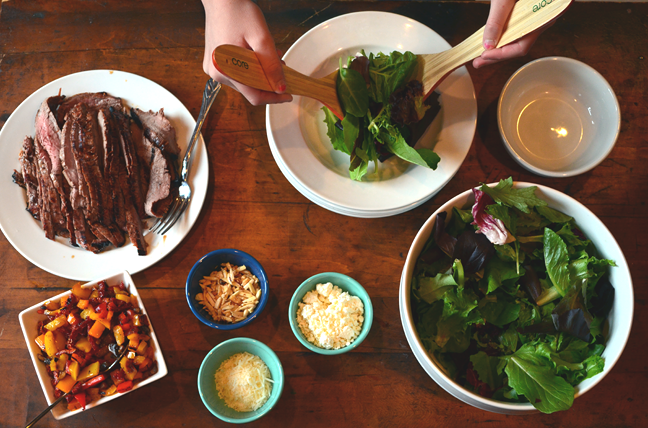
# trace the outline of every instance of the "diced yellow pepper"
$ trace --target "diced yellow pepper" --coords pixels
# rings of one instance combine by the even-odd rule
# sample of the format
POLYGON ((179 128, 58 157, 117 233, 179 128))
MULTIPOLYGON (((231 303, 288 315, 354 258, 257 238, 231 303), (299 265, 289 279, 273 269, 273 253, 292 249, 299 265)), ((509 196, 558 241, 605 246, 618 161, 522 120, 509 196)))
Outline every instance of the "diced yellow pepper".
POLYGON ((98 298, 99 296, 98 290, 97 289, 93 289, 89 297, 91 299, 98 298))
POLYGON ((82 311, 80 315, 82 319, 86 319, 91 316, 90 315, 95 313, 94 308, 90 305, 88 305, 88 307, 82 311))
POLYGON ((66 393, 70 391, 74 386, 76 382, 75 381, 71 376, 68 377, 66 376, 57 383, 56 387, 60 390, 66 393))
POLYGON ((137 354, 135 352, 131 351, 130 350, 127 354, 127 358, 131 360, 134 360, 136 358, 137 354))
POLYGON ((117 294, 115 297, 118 299, 126 302, 129 303, 131 302, 130 296, 126 294, 117 294))
POLYGON ((35 339, 35 341, 41 350, 45 351, 45 344, 44 342, 45 334, 42 334, 35 339))
POLYGON ((114 395, 117 391, 117 387, 115 385, 111 385, 109 388, 102 392, 101 391, 101 395, 106 396, 114 395))
POLYGON ((55 340, 54 335, 51 331, 45 332, 44 339, 45 350, 47 354, 50 358, 53 358, 58 351, 55 340))
POLYGON ((100 369, 100 365, 99 361, 97 361, 83 368, 79 374, 77 378, 77 381, 82 382, 97 375, 98 374, 100 369))
POLYGON ((64 334, 59 331, 54 331, 53 334, 54 334, 55 342, 56 346, 58 350, 62 350, 66 348, 67 344, 67 340, 64 334))
POLYGON ((76 348, 84 352, 88 353, 91 351, 92 347, 91 343, 89 341, 86 337, 81 337, 77 342, 75 345, 76 348))
POLYGON ((73 294, 80 299, 88 299, 90 296, 92 292, 92 288, 83 288, 81 283, 76 283, 72 288, 72 294, 73 294))
POLYGON ((109 319, 104 319, 100 318, 96 320, 101 323, 104 327, 110 329, 111 327, 111 320, 109 319))
POLYGON ((60 307, 60 305, 56 302, 54 302, 49 300, 47 301, 46 301, 44 305, 49 311, 53 311, 59 309, 60 307))
POLYGON ((52 372, 58 371, 57 365, 56 358, 52 358, 50 361, 49 367, 52 372))
POLYGON ((66 316, 65 315, 61 315, 44 326, 48 330, 53 331, 67 324, 66 316))
POLYGON ((143 341, 142 340, 136 350, 137 354, 141 355, 145 355, 147 346, 147 342, 143 341))
POLYGON ((67 368, 66 372, 76 381, 78 379, 80 368, 80 367, 79 363, 75 360, 73 358, 67 366, 67 368))
POLYGON ((89 300, 81 299, 80 299, 77 304, 77 306, 78 308, 83 310, 89 307, 89 300))
POLYGON ((92 327, 88 330, 88 334, 96 338, 100 338, 102 334, 106 327, 98 320, 96 320, 92 327))
POLYGON ((132 294, 130 297, 130 300, 133 306, 136 307, 138 306, 138 300, 136 295, 132 294))
POLYGON ((61 313, 60 312, 61 308, 54 310, 46 310, 44 311, 44 315, 49 316, 57 316, 61 313))
POLYGON ((57 370, 60 372, 64 372, 65 370, 66 364, 67 360, 68 362, 69 356, 68 354, 63 354, 59 356, 57 363, 57 370))
POLYGON ((117 345, 121 346, 125 341, 125 337, 124 334, 123 329, 120 325, 116 325, 113 329, 114 336, 116 341, 117 345))

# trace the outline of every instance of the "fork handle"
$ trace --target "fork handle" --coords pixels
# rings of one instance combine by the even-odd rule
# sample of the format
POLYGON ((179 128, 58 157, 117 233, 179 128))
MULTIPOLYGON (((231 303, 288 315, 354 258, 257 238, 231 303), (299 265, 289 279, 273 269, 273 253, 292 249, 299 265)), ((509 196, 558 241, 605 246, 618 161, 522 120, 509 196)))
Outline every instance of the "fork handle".
POLYGON ((213 103, 221 88, 221 83, 217 82, 211 78, 209 78, 204 89, 201 108, 191 139, 189 143, 183 160, 180 175, 183 182, 187 180, 192 158, 192 150, 200 135, 200 132, 206 118, 207 114, 213 103))

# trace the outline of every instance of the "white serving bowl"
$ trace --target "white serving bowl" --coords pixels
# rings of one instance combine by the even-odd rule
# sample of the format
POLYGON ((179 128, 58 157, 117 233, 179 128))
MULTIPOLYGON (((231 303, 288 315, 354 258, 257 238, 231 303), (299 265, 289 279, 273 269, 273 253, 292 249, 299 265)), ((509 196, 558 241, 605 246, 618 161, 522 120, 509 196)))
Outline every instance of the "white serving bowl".
MULTIPOLYGON (((614 260, 618 266, 610 268, 610 281, 615 289, 614 304, 608 317, 609 329, 605 351, 602 355, 605 360, 605 367, 603 372, 575 386, 575 397, 582 395, 596 385, 610 372, 620 356, 626 344, 630 333, 633 315, 634 300, 631 276, 627 262, 618 244, 608 229, 590 210, 574 199, 560 192, 544 186, 528 183, 517 182, 513 184, 517 189, 537 185, 536 196, 548 202, 549 206, 573 217, 581 231, 593 242, 602 258, 614 260)), ((464 402, 480 409, 503 414, 523 414, 537 412, 531 403, 508 403, 482 397, 464 388, 449 377, 433 356, 427 353, 417 333, 411 309, 411 282, 416 261, 433 231, 436 216, 441 212, 448 212, 448 220, 452 214, 452 206, 461 208, 474 204, 473 190, 467 190, 444 204, 435 212, 429 218, 418 232, 409 250, 401 278, 399 294, 399 303, 401 319, 407 340, 417 360, 430 377, 449 393, 464 402)))
MULTIPOLYGON (((37 312, 48 300, 57 301, 63 297, 72 294, 70 290, 45 300, 22 311, 19 315, 20 324, 33 364, 48 405, 55 401, 54 390, 45 366, 37 357, 42 352, 35 341, 37 334, 39 321, 46 319, 46 316, 37 312)), ((155 350, 155 357, 158 369, 157 373, 135 384, 131 390, 123 393, 117 393, 110 396, 103 397, 86 405, 87 410, 125 395, 150 383, 160 379, 169 373, 149 315, 149 323, 151 343, 155 350)), ((137 296, 141 313, 148 315, 141 298, 129 273, 125 271, 114 275, 84 284, 83 288, 89 288, 94 286, 102 280, 106 281, 109 286, 114 286, 123 282, 130 293, 137 296)), ((79 409, 72 411, 68 410, 64 401, 51 410, 53 417, 58 420, 63 419, 83 411, 79 409)), ((36 414, 30 416, 36 417, 36 414)))
POLYGON ((595 167, 607 157, 617 140, 621 122, 619 105, 614 92, 604 77, 590 66, 576 60, 562 57, 547 57, 530 62, 515 72, 505 85, 499 99, 498 112, 498 126, 506 148, 516 161, 531 172, 544 176, 565 177, 581 174, 595 167))

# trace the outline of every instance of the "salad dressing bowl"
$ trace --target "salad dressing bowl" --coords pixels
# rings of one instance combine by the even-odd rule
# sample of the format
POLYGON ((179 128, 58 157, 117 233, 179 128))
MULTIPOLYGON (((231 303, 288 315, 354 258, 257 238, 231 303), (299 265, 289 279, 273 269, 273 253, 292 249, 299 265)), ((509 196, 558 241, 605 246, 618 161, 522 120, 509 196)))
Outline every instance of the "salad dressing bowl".
MULTIPOLYGON (((616 267, 609 268, 609 279, 615 290, 614 302, 608 317, 607 340, 605 349, 602 355, 605 361, 605 366, 602 372, 582 382, 575 387, 575 398, 579 397, 599 383, 612 369, 620 357, 627 342, 632 324, 634 299, 632 281, 628 265, 621 249, 608 229, 591 211, 574 199, 560 192, 544 186, 521 182, 513 184, 516 189, 537 186, 536 196, 546 201, 548 206, 573 217, 580 230, 597 247, 599 258, 610 259, 616 263, 616 267)), ((480 409, 492 412, 512 415, 533 413, 539 411, 530 403, 509 403, 482 397, 466 389, 450 377, 433 354, 428 353, 417 332, 412 309, 411 286, 415 265, 433 231, 437 214, 444 212, 451 216, 453 206, 462 209, 469 208, 475 202, 472 189, 460 194, 447 202, 431 215, 418 232, 409 250, 401 277, 399 293, 399 306, 402 325, 409 344, 420 365, 435 382, 450 394, 464 402, 480 409)))
POLYGON ((595 167, 607 157, 613 148, 619 135, 621 121, 619 104, 613 90, 605 78, 590 66, 570 58, 558 57, 546 57, 528 63, 513 74, 505 85, 499 99, 497 113, 499 130, 506 148, 515 161, 533 173, 551 177, 567 177, 581 174, 595 167))

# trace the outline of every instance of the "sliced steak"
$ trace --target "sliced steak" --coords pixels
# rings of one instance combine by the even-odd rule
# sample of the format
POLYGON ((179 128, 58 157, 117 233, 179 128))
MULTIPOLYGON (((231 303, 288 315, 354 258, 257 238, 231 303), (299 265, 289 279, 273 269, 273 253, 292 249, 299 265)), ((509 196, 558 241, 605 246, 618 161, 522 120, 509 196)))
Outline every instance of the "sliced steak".
POLYGON ((37 176, 39 194, 38 197, 40 201, 40 213, 39 215, 46 237, 51 240, 55 240, 55 226, 54 213, 55 207, 58 207, 58 194, 53 187, 49 173, 50 168, 49 163, 49 156, 36 139, 34 142, 36 163, 37 167, 37 176))
POLYGON ((138 156, 142 165, 141 169, 147 171, 148 181, 148 187, 145 198, 144 207, 146 214, 155 217, 161 218, 166 212, 173 199, 173 193, 172 176, 174 176, 173 165, 171 161, 163 154, 162 150, 150 141, 138 126, 132 126, 131 131, 137 150, 138 156))
POLYGON ((130 108, 131 115, 141 126, 145 136, 159 148, 164 154, 169 156, 174 159, 178 157, 180 152, 177 142, 175 129, 164 115, 163 108, 157 114, 152 111, 145 112, 139 109, 130 108))
POLYGON ((35 219, 40 220, 40 199, 39 201, 37 162, 35 156, 35 149, 33 137, 26 136, 23 142, 22 150, 19 155, 19 159, 21 167, 21 171, 20 175, 22 179, 24 187, 26 191, 27 201, 27 208, 26 208, 35 219))
POLYGON ((128 187, 123 189, 125 199, 128 192, 133 205, 136 209, 140 219, 144 219, 146 215, 144 207, 145 196, 147 192, 147 183, 143 182, 137 150, 130 131, 130 119, 121 111, 115 109, 111 109, 111 115, 115 118, 120 134, 120 147, 125 164, 128 183, 128 187))
POLYGON ((121 230, 126 231, 126 222, 124 200, 121 188, 118 185, 118 179, 120 172, 120 163, 123 163, 121 152, 120 132, 114 119, 108 109, 100 109, 98 116, 98 121, 101 132, 103 144, 104 162, 104 167, 103 174, 106 185, 111 190, 111 197, 107 205, 108 210, 113 212, 115 222, 121 230))
POLYGON ((68 113, 76 104, 84 104, 88 109, 96 111, 102 108, 122 108, 121 99, 110 95, 104 92, 99 92, 97 93, 81 93, 65 99, 59 106, 56 116, 59 127, 63 127, 68 113))
MULTIPOLYGON (((83 205, 85 218, 91 231, 99 238, 103 238, 118 247, 124 244, 124 237, 113 222, 112 199, 112 193, 106 185, 101 169, 102 160, 99 153, 98 146, 103 147, 98 125, 92 111, 80 102, 69 112, 68 119, 73 122, 71 135, 72 151, 76 164, 80 187, 80 195, 84 197, 85 201, 83 205)), ((101 249, 106 245, 102 243, 97 249, 101 249)))
MULTIPOLYGON (((53 113, 64 99, 63 95, 48 98, 42 103, 36 116, 35 123, 36 138, 49 156, 49 172, 52 184, 59 195, 59 202, 57 211, 62 216, 64 223, 56 222, 56 234, 63 236, 70 236, 69 232, 73 227, 73 223, 69 199, 64 187, 62 171, 62 166, 60 158, 61 144, 61 132, 53 113)), ((72 234, 72 244, 75 244, 74 234, 72 234)))

